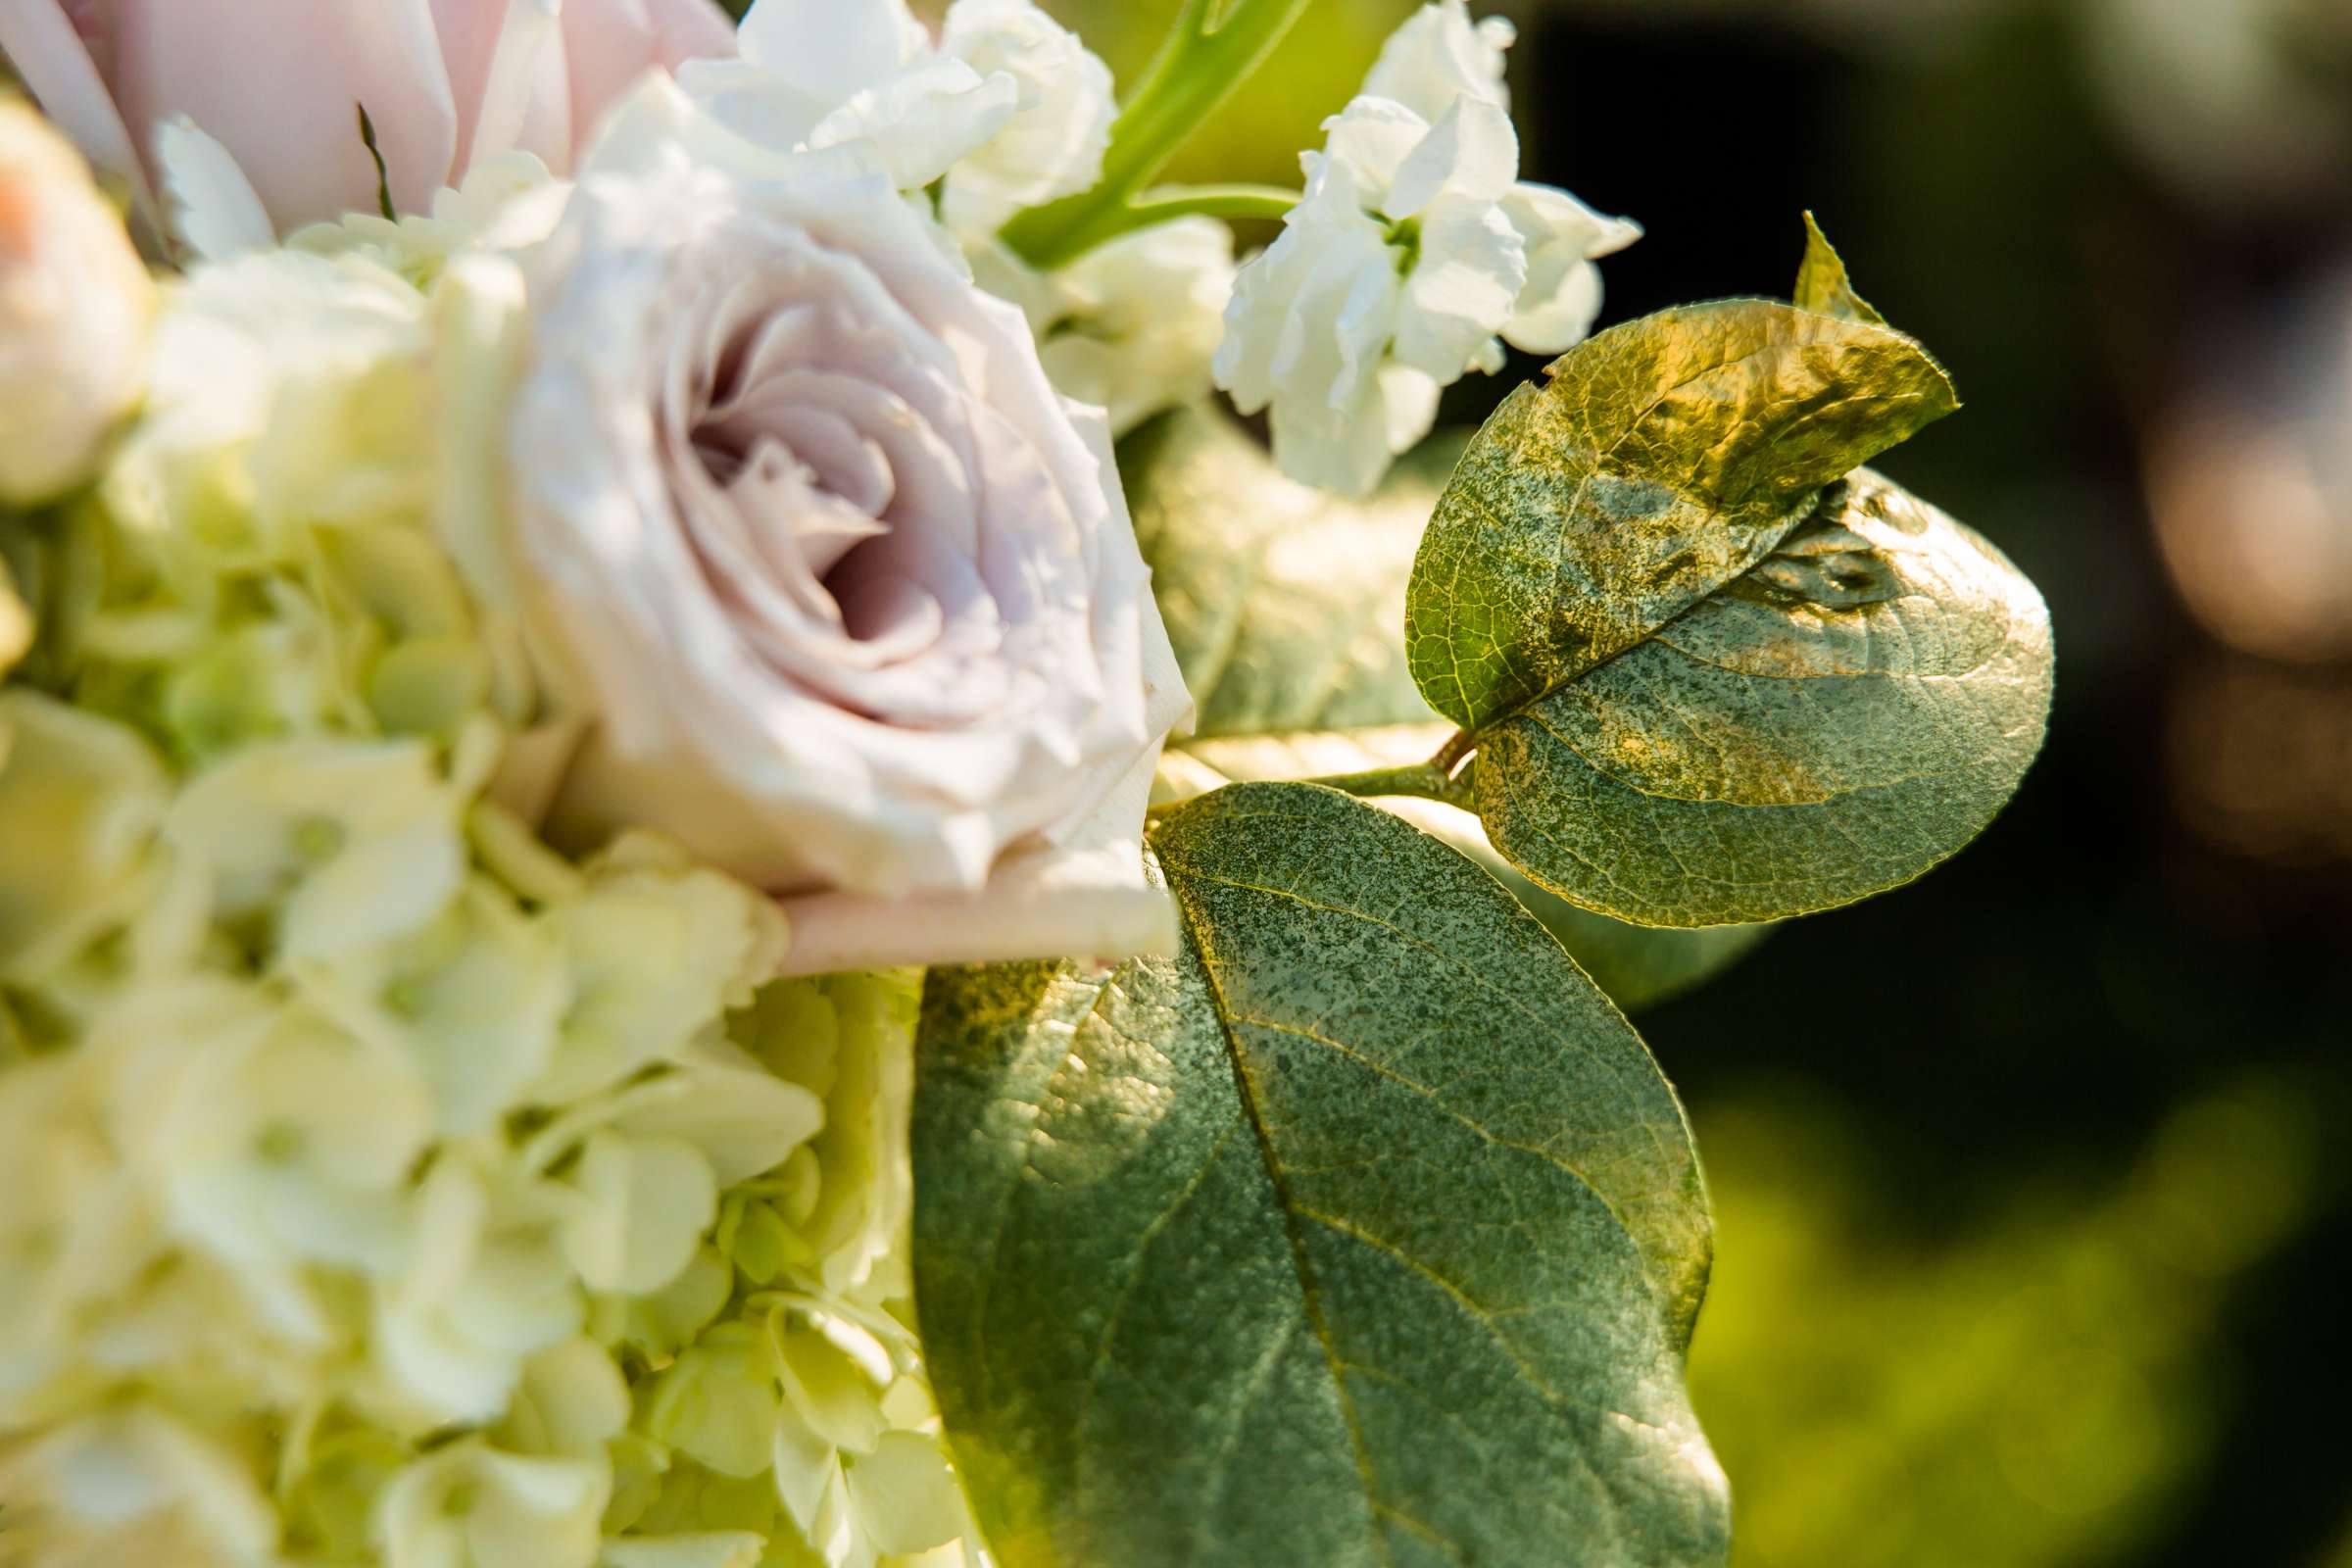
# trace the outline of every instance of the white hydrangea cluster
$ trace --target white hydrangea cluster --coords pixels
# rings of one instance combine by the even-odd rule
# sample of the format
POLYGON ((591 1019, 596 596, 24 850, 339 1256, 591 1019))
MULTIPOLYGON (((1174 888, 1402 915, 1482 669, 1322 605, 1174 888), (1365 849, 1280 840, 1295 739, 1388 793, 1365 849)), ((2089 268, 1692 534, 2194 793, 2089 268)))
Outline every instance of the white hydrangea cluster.
POLYGON ((774 902, 640 835, 578 864, 547 849, 512 805, 527 792, 537 701, 519 628, 485 611, 437 530, 451 444, 434 441, 434 301, 363 247, 251 255, 174 286, 159 327, 150 412, 96 497, 8 526, 0 661, 26 660, 0 699, 0 1566, 385 1564, 390 1568, 785 1568, 963 1563, 969 1530, 906 1318, 914 981, 904 972, 769 984, 788 937, 774 902))

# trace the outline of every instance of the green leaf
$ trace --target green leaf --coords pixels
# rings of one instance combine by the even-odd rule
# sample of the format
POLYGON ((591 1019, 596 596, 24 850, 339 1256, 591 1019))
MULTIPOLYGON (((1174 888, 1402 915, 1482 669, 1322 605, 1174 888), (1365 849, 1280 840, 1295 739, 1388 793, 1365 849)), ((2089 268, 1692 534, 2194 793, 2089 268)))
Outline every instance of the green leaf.
MULTIPOLYGON (((1441 802, 1403 797, 1374 803, 1456 849, 1497 879, 1555 937, 1589 977, 1621 1008, 1633 1012, 1692 989, 1746 956, 1774 926, 1754 924, 1691 930, 1632 924, 1581 908, 1527 877, 1491 847, 1481 822, 1471 813, 1441 802)), ((1235 782, 1297 780, 1406 765, 1432 757, 1453 732, 1452 726, 1433 717, 1420 722, 1359 729, 1216 738, 1169 750, 1154 788, 1154 804, 1192 799, 1235 782)))
POLYGON ((1748 957, 1778 926, 1771 922, 1684 929, 1634 924, 1581 908, 1511 869, 1502 878, 1606 994, 1629 1013, 1642 1011, 1696 989, 1748 957))
POLYGON ((1544 884, 1583 906, 1643 924, 1700 926, 1758 921, 1837 906, 1913 879, 1983 831, 2015 790, 2041 745, 2052 688, 2052 648, 2047 611, 2031 583, 1992 546, 1945 514, 1865 469, 1826 497, 1820 509, 1764 563, 1633 648, 1482 732, 1473 769, 1474 805, 1496 850, 1544 884))
POLYGON ((1260 446, 1228 417, 1208 408, 1174 410, 1137 431, 1121 446, 1120 466, 1132 493, 1137 532, 1180 665, 1200 708, 1200 737, 1343 729, 1431 718, 1402 655, 1404 590, 1419 540, 1461 443, 1440 439, 1408 458, 1373 499, 1353 504, 1289 479, 1276 471, 1260 446))
POLYGON ((1492 878, 1395 817, 1314 785, 1240 785, 1179 809, 1153 840, 1188 929, 1184 954, 1102 970, 1061 964, 934 972, 926 991, 915 1123, 916 1290, 931 1379, 994 1556, 1008 1568, 1407 1568, 1443 1564, 1717 1564, 1726 1557, 1726 1493, 1682 1389, 1683 1354, 1708 1268, 1709 1234, 1698 1171, 1679 1106, 1637 1035, 1492 878))
POLYGON ((1594 336, 1553 364, 1547 385, 1519 387, 1474 439, 1437 510, 1415 564, 1408 598, 1407 645, 1411 669, 1431 705, 1468 730, 1483 730, 1633 646, 1761 561, 1813 511, 1819 490, 1958 406, 1947 376, 1916 342, 1886 328, 1759 301, 1732 301, 1662 312, 1594 336))
POLYGON ((1841 258, 1829 241, 1812 213, 1804 214, 1808 242, 1793 294, 1794 304, 1801 309, 1845 319, 1886 326, 1886 318, 1853 289, 1841 258))
MULTIPOLYGON (((1406 458, 1379 494, 1365 502, 1346 502, 1283 476, 1249 433, 1213 409, 1186 409, 1156 418, 1123 443, 1119 464, 1133 490, 1138 530, 1180 664, 1202 711, 1198 734, 1164 755, 1154 804, 1182 801, 1235 782, 1294 780, 1417 763, 1438 753, 1454 731, 1424 700, 1405 665, 1401 638, 1405 586, 1423 529, 1465 442, 1460 435, 1441 435, 1406 458)), ((1612 999, 1630 1010, 1694 985, 1744 956, 1765 928, 1695 932, 1631 926, 1576 907, 1512 868, 1491 848, 1475 818, 1449 808, 1400 797, 1379 803, 1478 860, 1527 905, 1612 999)))
POLYGON ((1989 544, 1858 465, 1957 406, 1940 368, 1856 296, 1835 252, 1809 219, 1810 246, 1797 287, 1802 308, 1740 301, 1662 313, 1596 337, 1554 364, 1549 384, 1516 391, 1462 458, 1417 559, 1408 601, 1408 656, 1425 696, 1464 726, 1472 763, 1445 794, 1471 800, 1495 850, 1540 884, 1581 907, 1642 925, 1703 927, 1760 922, 1839 906, 1910 880, 1961 847, 1998 813, 2040 746, 2050 694, 2048 614, 2032 586, 1989 544))

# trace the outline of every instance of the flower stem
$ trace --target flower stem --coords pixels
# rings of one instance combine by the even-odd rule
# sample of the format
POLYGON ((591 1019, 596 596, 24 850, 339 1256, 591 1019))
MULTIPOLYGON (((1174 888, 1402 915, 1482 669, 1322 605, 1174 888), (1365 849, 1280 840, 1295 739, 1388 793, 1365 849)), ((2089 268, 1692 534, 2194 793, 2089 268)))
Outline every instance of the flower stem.
POLYGON ((1452 782, 1431 762, 1367 771, 1310 778, 1299 781, 1331 788, 1360 798, 1409 796, 1450 803, 1452 796, 1452 782))
POLYGON ((1169 210, 1152 201, 1138 202, 1151 182, 1206 120, 1262 63, 1304 11, 1311 0, 1186 0, 1170 33, 1113 125, 1101 182, 1089 191, 1022 214, 1004 229, 1004 243, 1037 269, 1056 268, 1118 234, 1191 211, 1230 217, 1281 216, 1262 189, 1240 211, 1198 206, 1169 210))
MULTIPOLYGON (((1450 739, 1445 749, 1426 761, 1398 766, 1283 781, 1310 784, 1335 789, 1360 799, 1409 797, 1429 799, 1466 810, 1475 810, 1472 789, 1475 758, 1467 767, 1460 764, 1476 743, 1476 736, 1463 731, 1450 739)), ((1147 819, 1154 823, 1198 797, 1190 797, 1151 807, 1147 819)))

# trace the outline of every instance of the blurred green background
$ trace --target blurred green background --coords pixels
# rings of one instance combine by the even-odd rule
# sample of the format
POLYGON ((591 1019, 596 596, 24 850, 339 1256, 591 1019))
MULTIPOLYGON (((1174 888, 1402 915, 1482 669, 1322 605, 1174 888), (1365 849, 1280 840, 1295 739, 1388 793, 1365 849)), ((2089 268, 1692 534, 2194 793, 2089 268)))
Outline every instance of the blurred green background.
MULTIPOLYGON (((1988 533, 2043 585, 2059 628, 2060 690, 2050 748, 2009 814, 1968 854, 1912 889, 1780 931, 1724 978, 1639 1020, 1689 1102, 1717 1201, 1719 1262, 1692 1367, 1701 1413, 1734 1483, 1742 1568, 2008 1568, 2169 1565, 2352 1568, 2352 1465, 2340 1284, 2352 1247, 2352 2, 2333 0, 1567 0, 1499 8, 1522 24, 1512 71, 1528 172, 1646 224, 1646 240, 1606 264, 1610 321, 1685 299, 1787 291, 1813 207, 1876 304, 1946 359, 1971 406, 1892 458, 1894 475, 1988 533)), ((1280 57, 1192 150, 1179 176, 1284 179, 1408 5, 1398 0, 1319 0, 1280 57)), ((1130 79, 1172 7, 1167 0, 1060 0, 1055 6, 1130 79)), ((1448 414, 1475 421, 1530 364, 1456 390, 1448 414)))

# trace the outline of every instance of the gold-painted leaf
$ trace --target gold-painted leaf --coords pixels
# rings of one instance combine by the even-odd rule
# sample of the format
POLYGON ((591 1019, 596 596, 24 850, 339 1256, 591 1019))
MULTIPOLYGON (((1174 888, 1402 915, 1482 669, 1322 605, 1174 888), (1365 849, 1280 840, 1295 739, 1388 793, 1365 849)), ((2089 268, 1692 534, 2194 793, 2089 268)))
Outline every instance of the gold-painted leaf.
POLYGON ((1611 661, 1484 730, 1473 766, 1475 806, 1496 849, 1542 883, 1584 906, 1646 925, 1707 926, 1762 920, 1837 906, 1912 879, 1964 845, 1995 816, 2025 775, 2043 739, 2053 680, 2048 612, 2030 581, 1981 536, 1872 472, 1860 470, 1757 567, 1611 661))
POLYGON ((1844 264, 1810 211, 1804 217, 1808 242, 1792 297, 1798 308, 1837 318, 1881 325, 1886 324, 1886 318, 1853 289, 1844 264))
POLYGON ((1761 301, 1730 301, 1662 312, 1594 336, 1553 364, 1547 383, 1517 388, 1472 442, 1438 507, 1420 550, 1408 593, 1407 647, 1411 670, 1431 705, 1467 730, 1480 731, 1630 648, 1764 559, 1813 511, 1821 489, 1958 406, 1947 376, 1916 342, 1887 328, 1761 301))

